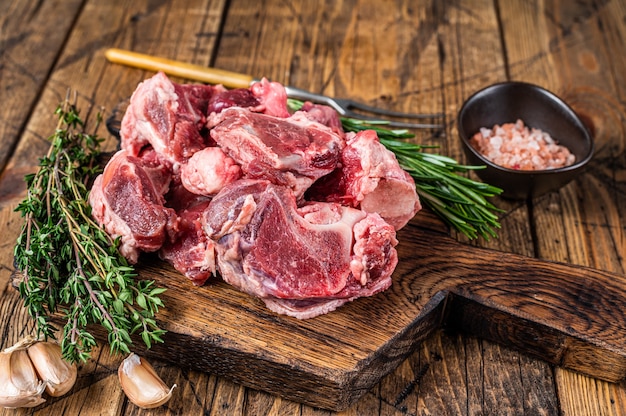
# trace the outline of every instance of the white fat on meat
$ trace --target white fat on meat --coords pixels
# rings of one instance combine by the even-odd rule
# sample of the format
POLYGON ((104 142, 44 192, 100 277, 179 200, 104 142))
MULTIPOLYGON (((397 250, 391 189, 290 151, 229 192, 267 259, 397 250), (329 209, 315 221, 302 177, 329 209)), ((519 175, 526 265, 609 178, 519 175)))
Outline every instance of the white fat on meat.
POLYGON ((228 156, 218 147, 208 147, 197 152, 185 163, 180 166, 180 176, 182 184, 187 190, 195 194, 208 196, 217 194, 224 186, 237 180, 242 176, 241 168, 233 159, 228 156))
POLYGON ((368 215, 361 221, 355 224, 353 228, 355 242, 353 246, 353 255, 350 265, 353 276, 364 286, 371 280, 372 274, 391 274, 394 269, 397 262, 397 258, 390 259, 391 247, 395 247, 398 243, 394 229, 376 213, 368 215))

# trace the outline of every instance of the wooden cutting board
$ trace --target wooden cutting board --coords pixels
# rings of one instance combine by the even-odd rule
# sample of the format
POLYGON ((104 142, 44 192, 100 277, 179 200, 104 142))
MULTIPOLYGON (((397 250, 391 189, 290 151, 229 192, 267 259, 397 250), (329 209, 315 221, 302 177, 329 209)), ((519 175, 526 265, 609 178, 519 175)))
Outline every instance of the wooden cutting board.
POLYGON ((265 308, 262 302, 216 280, 202 287, 195 287, 171 267, 151 257, 143 258, 140 274, 169 289, 163 296, 166 307, 160 311, 160 323, 168 332, 164 343, 139 353, 198 370, 212 372, 247 386, 311 405, 332 410, 346 409, 402 362, 433 331, 442 327, 469 333, 512 347, 557 365, 608 381, 621 381, 626 374, 626 277, 593 269, 539 260, 462 244, 449 237, 437 218, 423 211, 399 233, 399 263, 390 289, 373 297, 356 300, 327 315, 304 321, 277 315, 265 308))

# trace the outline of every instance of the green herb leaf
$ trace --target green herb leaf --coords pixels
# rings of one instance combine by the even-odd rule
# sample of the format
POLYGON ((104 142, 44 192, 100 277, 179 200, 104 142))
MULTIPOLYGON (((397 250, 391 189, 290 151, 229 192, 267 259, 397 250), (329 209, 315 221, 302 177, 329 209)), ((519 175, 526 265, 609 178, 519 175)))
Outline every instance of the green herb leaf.
MULTIPOLYGON (((475 166, 461 165, 454 159, 440 154, 424 152, 436 147, 420 145, 401 140, 415 137, 407 130, 396 130, 387 128, 388 122, 383 120, 374 121, 340 117, 345 132, 357 132, 365 130, 374 130, 385 147, 394 153, 401 167, 411 175, 416 183, 416 189, 422 203, 430 208, 451 227, 471 239, 497 237, 496 229, 500 228, 497 213, 502 211, 486 200, 501 193, 502 189, 470 179, 462 174, 472 170, 483 169, 485 166, 475 166)), ((303 102, 293 99, 288 99, 287 103, 292 112, 302 108, 303 102)))
MULTIPOLYGON (((57 329, 53 324, 52 317, 65 319, 61 345, 64 358, 72 362, 87 360, 96 342, 91 332, 92 325, 101 325, 108 333, 108 342, 113 353, 128 353, 132 342, 130 334, 139 329, 148 348, 153 341, 160 341, 164 331, 157 326, 153 316, 163 304, 158 296, 165 290, 154 287, 154 282, 137 280, 135 270, 118 251, 118 240, 113 240, 91 217, 87 186, 102 170, 98 160, 100 143, 104 140, 93 134, 88 134, 75 106, 66 99, 55 111, 59 121, 50 139, 51 146, 47 155, 40 159, 38 173, 26 175, 27 197, 15 208, 24 217, 24 225, 16 243, 14 251, 16 266, 21 273, 19 290, 30 315, 35 319, 38 335, 53 339, 57 329), (135 298, 141 300, 139 305, 132 304, 135 298)), ((99 116, 95 130, 101 122, 99 116)))

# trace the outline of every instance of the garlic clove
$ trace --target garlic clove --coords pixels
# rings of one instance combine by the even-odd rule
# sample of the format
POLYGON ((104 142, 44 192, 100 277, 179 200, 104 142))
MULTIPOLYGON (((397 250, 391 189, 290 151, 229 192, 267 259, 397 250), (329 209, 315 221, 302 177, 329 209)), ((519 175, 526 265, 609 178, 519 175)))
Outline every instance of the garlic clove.
POLYGON ((46 385, 39 380, 34 367, 25 349, 8 349, 0 353, 0 406, 7 408, 30 407, 34 407, 46 401, 41 397, 46 385))
POLYGON ((67 393, 73 386, 77 377, 77 368, 75 364, 71 364, 62 357, 62 351, 60 345, 54 342, 43 341, 35 343, 28 347, 27 352, 40 379, 46 382, 46 392, 53 397, 58 397, 67 393))
POLYGON ((131 402, 140 407, 146 409, 158 407, 166 403, 172 397, 172 390, 176 387, 175 383, 170 389, 156 373, 153 367, 146 360, 135 354, 131 353, 121 364, 118 370, 118 376, 123 390, 131 402))

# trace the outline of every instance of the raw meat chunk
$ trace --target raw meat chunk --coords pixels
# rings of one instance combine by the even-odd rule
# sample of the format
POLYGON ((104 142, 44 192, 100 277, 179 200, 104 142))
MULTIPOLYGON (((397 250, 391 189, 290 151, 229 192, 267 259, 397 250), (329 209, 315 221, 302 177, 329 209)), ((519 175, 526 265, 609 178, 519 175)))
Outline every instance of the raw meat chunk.
MULTIPOLYGON (((169 237, 168 230, 177 230, 177 218, 173 209, 163 206, 162 183, 155 187, 155 182, 150 178, 155 176, 154 165, 147 170, 142 160, 129 154, 124 150, 120 150, 113 157, 107 165, 103 173, 96 178, 89 196, 89 201, 92 207, 92 214, 97 221, 105 226, 106 231, 115 238, 121 237, 120 252, 132 263, 136 263, 140 251, 147 252, 157 251, 169 237), (147 173, 152 170, 151 174, 147 173)), ((168 177, 167 171, 163 170, 163 176, 168 177)))
POLYGON ((219 113, 228 108, 235 107, 247 108, 249 111, 261 113, 277 117, 285 118, 290 115, 287 106, 287 96, 284 88, 282 84, 275 82, 271 82, 264 78, 254 83, 248 88, 243 88, 221 91, 213 95, 210 100, 206 114, 219 113))
POLYGON ((133 94, 121 127, 121 147, 95 181, 89 197, 93 216, 111 236, 121 238, 120 252, 131 262, 137 262, 141 252, 156 252, 198 287, 218 272, 224 281, 260 299, 274 312, 304 319, 327 313, 356 298, 373 295, 388 288, 398 261, 396 231, 407 223, 421 207, 413 180, 399 165, 394 155, 381 144, 375 131, 344 134, 339 116, 332 108, 307 102, 294 114, 289 114, 285 89, 281 84, 263 79, 246 89, 226 90, 223 86, 183 85, 172 82, 160 72, 139 85, 133 94))
POLYGON ((245 176, 252 178, 265 178, 276 184, 290 186, 299 197, 316 179, 335 170, 343 144, 343 138, 332 132, 329 128, 309 119, 302 113, 297 113, 288 118, 278 118, 234 107, 230 108, 215 116, 210 117, 211 136, 222 149, 240 165, 245 176))
POLYGON ((174 84, 163 73, 159 73, 151 78, 140 83, 131 98, 129 106, 123 118, 120 132, 122 149, 127 149, 130 155, 137 156, 144 147, 149 144, 164 159, 174 164, 184 161, 193 155, 197 151, 207 146, 209 139, 201 134, 206 120, 205 115, 210 98, 216 88, 209 86, 174 84))
POLYGON ((316 200, 341 203, 360 208, 367 212, 379 214, 397 230, 401 228, 422 208, 416 190, 415 183, 410 175, 400 167, 393 153, 384 147, 380 142, 375 131, 367 130, 355 134, 350 132, 346 136, 347 144, 341 155, 341 167, 314 184, 308 192, 307 197, 316 200))
POLYGON ((159 252, 159 256, 171 264, 177 270, 187 277, 197 286, 203 285, 209 277, 215 273, 215 251, 213 241, 209 240, 203 230, 201 220, 202 214, 211 200, 205 199, 198 199, 195 204, 185 209, 178 211, 179 223, 177 229, 177 234, 172 241, 166 240, 159 252))
POLYGON ((287 107, 287 95, 284 86, 277 82, 271 82, 264 78, 261 81, 253 83, 250 88, 250 90, 260 103, 262 107, 256 110, 265 114, 272 116, 284 118, 289 116, 290 114, 287 107))
POLYGON ((250 89, 240 88, 241 89, 224 90, 213 95, 210 100, 206 114, 208 115, 212 113, 219 113, 224 110, 231 107, 240 107, 257 109, 261 104, 257 98, 255 97, 250 89))
POLYGON ((340 118, 337 112, 331 107, 324 105, 316 104, 309 102, 305 102, 301 109, 309 119, 316 121, 326 126, 339 135, 343 136, 344 132, 340 118))
POLYGON ((301 210, 297 208, 295 195, 289 188, 275 185, 265 180, 242 179, 225 187, 213 200, 203 215, 204 228, 208 237, 216 242, 216 248, 218 269, 223 279, 241 290, 268 301, 268 307, 278 308, 282 300, 311 302, 315 306, 299 312, 285 309, 284 313, 303 318, 332 309, 359 296, 368 296, 389 286, 391 273, 397 262, 395 230, 376 214, 368 214, 360 210, 329 203, 312 203, 301 210), (357 252, 353 251, 355 240, 354 230, 357 230, 357 252), (371 244, 361 240, 376 235, 371 244))

